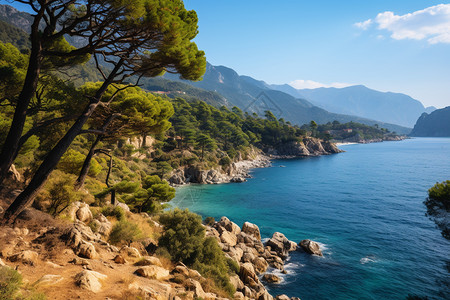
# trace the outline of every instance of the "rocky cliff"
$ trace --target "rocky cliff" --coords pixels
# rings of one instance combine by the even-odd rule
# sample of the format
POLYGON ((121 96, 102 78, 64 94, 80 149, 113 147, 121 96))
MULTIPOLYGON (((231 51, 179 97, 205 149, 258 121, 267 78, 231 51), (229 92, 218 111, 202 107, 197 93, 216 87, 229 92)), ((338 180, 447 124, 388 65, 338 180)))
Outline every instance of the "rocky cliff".
POLYGON ((417 121, 410 135, 420 137, 450 137, 450 106, 442 109, 436 110, 429 114, 423 113, 417 121))
POLYGON ((335 144, 327 141, 322 141, 319 139, 310 137, 306 137, 301 140, 302 141, 284 143, 276 147, 263 149, 265 153, 274 158, 288 158, 292 157, 315 156, 326 155, 338 153, 343 152, 343 151, 337 148, 335 144))

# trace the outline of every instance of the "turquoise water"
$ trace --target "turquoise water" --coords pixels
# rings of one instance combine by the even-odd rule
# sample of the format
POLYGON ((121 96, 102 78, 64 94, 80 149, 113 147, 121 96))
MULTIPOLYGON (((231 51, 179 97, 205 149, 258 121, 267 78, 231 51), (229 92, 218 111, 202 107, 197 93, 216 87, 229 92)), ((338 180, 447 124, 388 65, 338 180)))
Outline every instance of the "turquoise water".
POLYGON ((242 184, 204 185, 194 185, 178 188, 177 195, 172 204, 179 207, 187 208, 204 216, 219 218, 225 215, 241 226, 245 220, 259 225, 263 238, 270 237, 275 230, 284 233, 289 239, 297 242, 307 238, 320 242, 324 249, 324 258, 293 252, 287 264, 288 275, 284 275, 282 284, 267 286, 272 294, 285 294, 299 297, 303 300, 314 299, 404 299, 408 294, 425 295, 432 299, 450 299, 450 278, 445 264, 450 265, 450 242, 443 238, 433 222, 425 216, 426 210, 423 202, 427 195, 427 189, 437 182, 450 179, 450 139, 429 139, 422 138, 395 142, 340 146, 346 153, 327 156, 290 160, 275 160, 272 168, 256 169, 252 172, 253 178, 242 184))

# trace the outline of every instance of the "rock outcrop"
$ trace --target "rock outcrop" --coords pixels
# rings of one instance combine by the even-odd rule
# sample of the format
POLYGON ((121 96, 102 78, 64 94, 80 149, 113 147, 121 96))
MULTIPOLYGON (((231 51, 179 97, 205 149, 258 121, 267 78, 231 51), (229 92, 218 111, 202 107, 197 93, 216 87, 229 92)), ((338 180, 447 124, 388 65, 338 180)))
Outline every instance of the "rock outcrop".
POLYGON ((264 149, 264 152, 272 157, 277 158, 288 158, 310 156, 316 156, 333 154, 343 152, 343 151, 337 148, 333 143, 321 141, 320 139, 310 137, 306 137, 299 141, 288 142, 277 146, 278 147, 264 149))
POLYGON ((238 183, 246 181, 246 179, 251 177, 249 173, 252 168, 261 168, 270 166, 270 160, 263 155, 257 154, 250 160, 243 160, 233 163, 225 170, 220 167, 214 169, 206 170, 201 169, 195 166, 191 166, 180 169, 174 170, 168 180, 170 184, 175 186, 190 183, 212 184, 216 184, 234 182, 238 183))
POLYGON ((94 271, 84 270, 76 275, 75 278, 75 283, 82 288, 86 289, 95 293, 101 291, 102 287, 100 280, 104 280, 108 277, 107 276, 100 273, 94 271))
POLYGON ((302 240, 298 245, 306 252, 312 254, 318 255, 319 256, 323 256, 322 252, 318 243, 310 240, 308 239, 304 240, 302 240))
POLYGON ((273 299, 260 280, 261 276, 265 281, 273 283, 279 282, 280 278, 273 274, 263 274, 271 267, 284 271, 284 261, 288 256, 288 252, 296 250, 297 244, 287 239, 282 233, 276 232, 264 245, 261 240, 261 235, 258 226, 249 222, 245 222, 241 228, 226 217, 222 217, 220 221, 206 227, 206 235, 214 237, 218 240, 219 244, 226 256, 232 259, 239 264, 239 275, 230 278, 231 283, 235 287, 237 292, 236 299, 243 299, 246 297, 252 299, 273 299))

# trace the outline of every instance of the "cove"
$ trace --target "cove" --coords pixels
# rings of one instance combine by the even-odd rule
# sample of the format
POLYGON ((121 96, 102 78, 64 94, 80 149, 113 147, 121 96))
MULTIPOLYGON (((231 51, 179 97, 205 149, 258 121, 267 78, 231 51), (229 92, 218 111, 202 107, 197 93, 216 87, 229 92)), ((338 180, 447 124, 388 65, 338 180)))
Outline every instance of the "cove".
POLYGON ((286 294, 291 297, 296 296, 303 300, 312 299, 404 299, 409 294, 427 296, 431 299, 444 299, 448 297, 450 280, 446 265, 450 263, 450 242, 443 238, 433 222, 425 216, 426 209, 423 203, 427 195, 427 189, 437 182, 450 179, 450 138, 419 138, 401 141, 340 146, 347 152, 334 155, 288 160, 275 160, 272 167, 252 170, 253 177, 244 183, 215 185, 191 185, 177 188, 177 195, 171 204, 181 208, 187 208, 205 217, 212 216, 218 219, 225 215, 240 226, 246 221, 258 224, 263 238, 267 238, 277 231, 284 233, 289 239, 297 242, 307 238, 320 242, 324 250, 324 258, 311 256, 298 252, 292 253, 286 268, 289 273, 284 275, 282 284, 268 286, 270 294, 286 294))

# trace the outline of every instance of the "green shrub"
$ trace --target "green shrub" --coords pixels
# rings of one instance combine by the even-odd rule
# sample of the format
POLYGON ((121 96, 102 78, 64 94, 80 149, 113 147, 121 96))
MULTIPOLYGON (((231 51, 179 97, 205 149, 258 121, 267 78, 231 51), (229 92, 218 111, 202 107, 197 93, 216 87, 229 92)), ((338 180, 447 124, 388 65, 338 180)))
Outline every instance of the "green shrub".
MULTIPOLYGON (((215 239, 211 237, 205 239, 205 230, 201 223, 201 217, 186 210, 175 209, 160 216, 160 222, 164 227, 165 231, 159 240, 159 246, 166 249, 174 261, 181 261, 187 265, 199 271, 203 276, 212 278, 216 286, 225 291, 230 295, 233 295, 235 291, 229 280, 230 263, 226 259, 224 254, 215 239)), ((232 267, 236 270, 236 265, 232 267)))
POLYGON ((112 244, 118 244, 124 241, 127 242, 131 242, 135 241, 140 238, 141 232, 137 225, 133 223, 126 221, 119 221, 113 226, 109 239, 112 244))
POLYGON ((160 222, 164 227, 165 231, 159 241, 159 245, 166 248, 175 261, 181 261, 184 263, 189 265, 195 262, 205 236, 205 230, 201 223, 201 217, 198 215, 185 210, 176 209, 160 216, 160 222))
POLYGON ((224 156, 226 157, 221 158, 219 162, 220 165, 223 166, 229 166, 231 164, 231 160, 228 156, 224 156))
POLYGON ((112 206, 108 206, 104 208, 101 211, 104 216, 111 216, 115 217, 118 221, 122 221, 126 220, 126 214, 122 207, 117 206, 113 207, 112 206))
POLYGON ((0 266, 0 299, 9 300, 15 299, 14 296, 21 286, 22 284, 22 276, 16 271, 8 267, 4 266, 0 266))
POLYGON ((436 183, 433 187, 428 190, 429 200, 431 202, 434 204, 444 208, 448 211, 450 210, 450 180, 448 180, 441 183, 436 183))
POLYGON ((74 188, 75 176, 56 170, 55 170, 50 178, 47 182, 42 190, 38 195, 36 200, 40 206, 45 208, 51 215, 55 216, 59 214, 73 202, 78 201, 86 200, 87 195, 86 195, 81 192, 75 191, 74 188))

